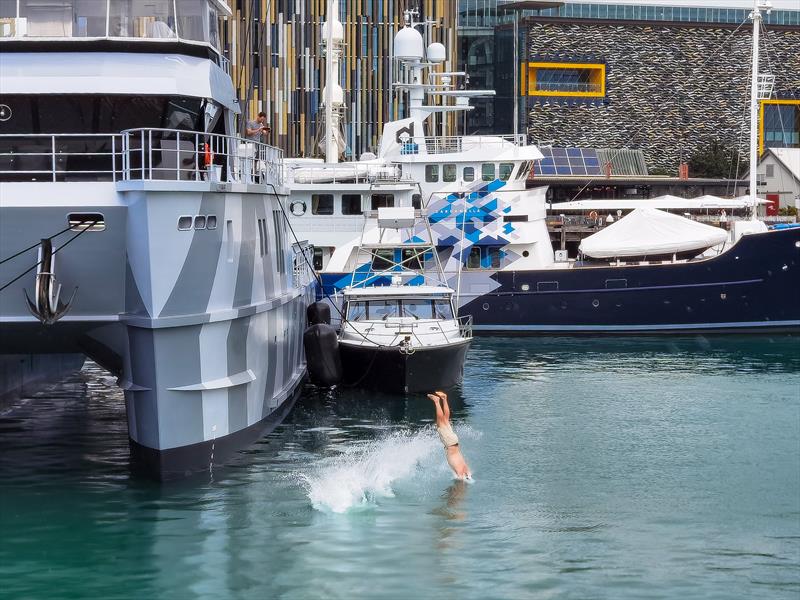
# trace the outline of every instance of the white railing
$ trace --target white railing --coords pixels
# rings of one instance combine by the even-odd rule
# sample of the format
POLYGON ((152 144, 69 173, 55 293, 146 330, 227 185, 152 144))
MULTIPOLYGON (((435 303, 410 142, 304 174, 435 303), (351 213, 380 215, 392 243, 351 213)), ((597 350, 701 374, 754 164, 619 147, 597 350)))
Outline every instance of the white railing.
POLYGON ((182 180, 231 182, 280 185, 282 181, 282 150, 259 142, 247 140, 234 136, 168 129, 142 128, 123 131, 123 163, 122 168, 124 180, 182 180))
POLYGON ((123 161, 122 134, 0 134, 0 181, 81 181, 94 180, 115 181, 120 178, 123 161))
POLYGON ((527 134, 510 134, 507 135, 446 136, 420 136, 412 138, 401 144, 401 154, 419 154, 419 147, 424 147, 428 154, 440 154, 457 153, 479 148, 493 149, 498 150, 509 143, 514 145, 521 146, 527 145, 527 134))
POLYGON ((330 164, 289 165, 286 170, 288 182, 300 184, 327 183, 351 183, 360 184, 412 182, 410 178, 404 177, 400 166, 392 164, 383 165, 353 162, 330 164))
POLYGON ((292 244, 293 254, 293 278, 294 286, 298 288, 302 288, 309 284, 314 278, 314 274, 311 265, 313 265, 313 246, 306 241, 292 244))
POLYGON ((272 146, 231 136, 167 129, 131 129, 118 134, 0 134, 0 181, 115 181, 148 180, 202 181, 231 182, 280 185, 282 181, 282 151, 272 146))

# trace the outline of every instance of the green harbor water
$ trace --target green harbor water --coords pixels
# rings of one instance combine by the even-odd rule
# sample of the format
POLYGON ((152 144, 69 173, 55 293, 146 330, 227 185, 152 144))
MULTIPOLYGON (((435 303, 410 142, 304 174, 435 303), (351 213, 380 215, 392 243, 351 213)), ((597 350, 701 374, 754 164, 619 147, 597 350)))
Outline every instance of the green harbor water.
POLYGON ((238 456, 231 465, 187 482, 159 485, 130 475, 123 399, 111 376, 89 363, 81 374, 0 412, 0 599, 104 598, 404 598, 720 598, 800 598, 800 340, 786 337, 605 338, 477 338, 469 354, 463 387, 452 394, 453 421, 476 481, 470 485, 452 480, 432 426, 432 404, 424 397, 401 398, 348 391, 320 392, 309 386, 284 424, 238 456))

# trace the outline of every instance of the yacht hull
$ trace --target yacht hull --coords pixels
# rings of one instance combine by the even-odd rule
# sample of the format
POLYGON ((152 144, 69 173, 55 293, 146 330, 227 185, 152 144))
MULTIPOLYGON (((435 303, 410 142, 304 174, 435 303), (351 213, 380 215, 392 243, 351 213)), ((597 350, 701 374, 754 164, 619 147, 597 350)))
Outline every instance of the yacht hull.
MULTIPOLYGON (((526 270, 480 271, 486 275, 478 286, 471 286, 467 277, 462 284, 460 314, 473 315, 473 329, 479 333, 502 334, 648 334, 800 332, 800 227, 743 236, 735 245, 722 254, 705 260, 667 264, 604 266, 526 270), (484 292, 487 286, 493 287, 492 291, 484 292)), ((329 294, 345 274, 324 274, 323 281, 329 294)))
POLYGON ((363 346, 340 341, 339 346, 344 376, 344 384, 389 393, 402 394, 424 392, 449 388, 461 383, 463 376, 463 368, 466 353, 471 343, 470 338, 460 342, 439 346, 417 348, 411 353, 401 352, 398 346, 385 347, 363 346))
MULTIPOLYGON (((55 276, 67 297, 77 288, 73 305, 60 320, 45 326, 28 311, 24 290, 33 298, 35 269, 4 290, 0 299, 0 355, 84 354, 117 376, 124 395, 133 457, 155 478, 162 479, 207 470, 281 421, 291 406, 306 375, 302 343, 306 307, 313 299, 313 286, 293 280, 290 250, 276 246, 286 235, 276 235, 275 226, 283 222, 276 196, 256 186, 235 185, 219 191, 212 182, 137 182, 97 183, 0 183, 0 256, 5 257, 66 226, 66 215, 77 212, 103 214, 103 231, 67 232, 56 239, 55 276), (207 219, 213 214, 217 226, 180 228, 180 218, 207 219)), ((0 266, 0 283, 5 283, 36 262, 36 248, 0 266)))

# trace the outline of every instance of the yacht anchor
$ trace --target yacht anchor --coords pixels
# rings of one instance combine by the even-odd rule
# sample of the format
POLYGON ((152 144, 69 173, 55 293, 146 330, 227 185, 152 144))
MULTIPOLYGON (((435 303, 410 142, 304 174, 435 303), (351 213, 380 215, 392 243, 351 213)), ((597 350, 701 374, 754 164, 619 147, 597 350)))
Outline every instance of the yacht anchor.
POLYGON ((71 307, 77 291, 76 286, 68 302, 64 303, 60 300, 61 284, 57 283, 55 275, 55 254, 52 247, 52 242, 50 238, 43 238, 39 247, 35 291, 35 304, 29 297, 26 289, 24 292, 30 312, 43 324, 50 325, 59 320, 71 307))

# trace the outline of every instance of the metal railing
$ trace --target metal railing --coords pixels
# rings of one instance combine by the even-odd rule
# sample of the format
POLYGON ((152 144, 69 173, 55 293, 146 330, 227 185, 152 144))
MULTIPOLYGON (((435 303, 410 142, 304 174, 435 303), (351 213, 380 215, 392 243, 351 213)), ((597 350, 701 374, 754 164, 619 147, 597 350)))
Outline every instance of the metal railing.
POLYGON ((527 134, 507 135, 453 136, 420 136, 412 138, 401 144, 401 154, 419 154, 419 148, 424 146, 428 154, 443 154, 463 152, 477 148, 500 149, 500 147, 510 143, 519 146, 527 145, 527 134))
POLYGON ((259 142, 245 140, 236 136, 156 128, 142 128, 123 131, 123 180, 183 180, 252 183, 259 184, 272 183, 279 186, 282 182, 282 150, 259 142))
POLYGON ((313 253, 314 247, 307 242, 303 241, 292 245, 293 253, 293 283, 296 288, 302 288, 309 284, 314 278, 314 274, 309 265, 313 265, 313 253))
POLYGON ((120 178, 123 159, 122 134, 0 134, 0 181, 115 181, 120 178))
POLYGON ((278 148, 232 136, 170 129, 142 128, 127 130, 117 134, 0 134, 0 181, 115 181, 148 180, 209 181, 280 185, 283 181, 282 168, 282 151, 278 148))
POLYGON ((331 164, 291 165, 286 168, 287 182, 302 184, 319 183, 352 183, 359 184, 411 182, 410 177, 404 177, 400 165, 377 165, 354 162, 331 164))

